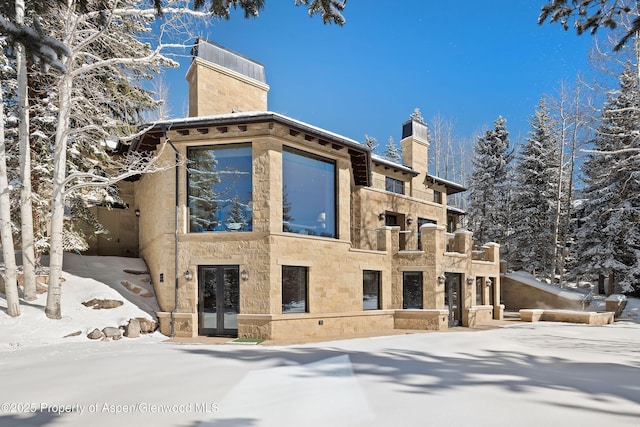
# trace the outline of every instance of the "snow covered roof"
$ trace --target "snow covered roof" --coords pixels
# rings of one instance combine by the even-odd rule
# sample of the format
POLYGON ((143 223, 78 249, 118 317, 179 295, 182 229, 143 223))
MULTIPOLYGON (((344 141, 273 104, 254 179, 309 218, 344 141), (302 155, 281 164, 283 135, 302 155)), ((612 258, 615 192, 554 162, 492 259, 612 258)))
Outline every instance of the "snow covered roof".
POLYGON ((254 111, 252 112, 240 112, 210 116, 192 117, 157 121, 140 127, 141 136, 132 142, 128 151, 153 151, 167 131, 188 129, 214 126, 215 127, 256 123, 275 122, 288 127, 294 132, 299 132, 309 136, 310 140, 314 138, 322 145, 330 145, 337 149, 346 147, 351 158, 354 177, 356 185, 370 185, 371 181, 370 163, 371 159, 371 151, 369 147, 354 140, 278 113, 267 111, 254 111))
MULTIPOLYGON (((392 168, 396 171, 402 171, 400 172, 411 174, 415 176, 419 175, 420 173, 408 166, 401 164, 394 160, 384 156, 373 154, 371 156, 373 162, 386 167, 387 168, 392 168)), ((427 175, 427 181, 433 184, 437 184, 445 186, 448 195, 465 191, 468 189, 463 186, 454 182, 431 175, 427 175)))
POLYGON ((453 206, 447 205, 447 212, 449 212, 461 215, 465 215, 467 214, 466 210, 453 206))
POLYGON ((432 183, 441 185, 445 186, 448 195, 454 194, 466 191, 467 188, 457 183, 441 178, 432 175, 428 175, 427 179, 431 181, 432 183))
POLYGON ((419 173, 410 167, 399 163, 387 157, 375 154, 372 154, 371 157, 373 162, 377 164, 382 165, 389 168, 392 168, 397 171, 401 171, 405 173, 411 174, 415 176, 419 175, 419 173))

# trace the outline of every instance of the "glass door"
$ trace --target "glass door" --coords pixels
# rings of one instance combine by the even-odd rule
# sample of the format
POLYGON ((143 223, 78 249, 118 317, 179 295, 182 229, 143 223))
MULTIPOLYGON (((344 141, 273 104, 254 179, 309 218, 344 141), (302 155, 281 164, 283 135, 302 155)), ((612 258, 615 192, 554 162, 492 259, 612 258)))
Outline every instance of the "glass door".
POLYGON ((238 324, 237 317, 239 313, 239 265, 227 265, 225 266, 199 266, 198 271, 199 293, 199 335, 220 336, 237 336, 238 330, 238 324))
POLYGON ((461 291, 462 275, 458 273, 446 273, 445 290, 445 307, 449 312, 449 327, 457 326, 460 325, 462 309, 461 304, 461 298, 462 296, 461 291))
POLYGON ((423 291, 422 272, 403 272, 403 309, 423 309, 423 291))

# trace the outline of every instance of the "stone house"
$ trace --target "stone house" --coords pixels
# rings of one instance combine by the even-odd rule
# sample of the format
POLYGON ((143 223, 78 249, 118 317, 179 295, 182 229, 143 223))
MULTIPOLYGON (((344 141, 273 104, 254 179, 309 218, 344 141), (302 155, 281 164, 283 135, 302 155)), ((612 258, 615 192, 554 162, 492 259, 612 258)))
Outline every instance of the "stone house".
POLYGON ((162 333, 177 336, 217 335, 272 339, 289 339, 405 329, 442 330, 454 325, 467 326, 502 317, 503 308, 500 304, 499 245, 490 242, 477 251, 472 250, 472 233, 458 228, 462 211, 447 206, 447 195, 466 190, 460 185, 428 174, 427 127, 414 119, 402 124, 402 164, 371 153, 369 148, 353 140, 268 110, 263 65, 211 43, 199 39, 187 77, 189 84, 189 118, 156 122, 128 149, 158 153, 172 167, 123 185, 138 223, 132 228, 128 217, 125 228, 137 231, 138 240, 132 249, 147 261, 161 310, 158 314, 162 333))

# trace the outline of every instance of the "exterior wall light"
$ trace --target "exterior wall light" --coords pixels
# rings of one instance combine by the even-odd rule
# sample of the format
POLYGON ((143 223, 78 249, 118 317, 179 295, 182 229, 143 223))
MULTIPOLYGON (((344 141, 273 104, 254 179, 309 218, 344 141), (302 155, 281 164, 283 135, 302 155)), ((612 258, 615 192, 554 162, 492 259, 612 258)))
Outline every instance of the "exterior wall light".
POLYGON ((384 212, 382 214, 381 212, 378 216, 379 221, 384 221, 386 217, 386 216, 384 212))
POLYGON ((444 274, 439 276, 438 275, 437 281, 439 285, 441 285, 445 284, 446 280, 446 276, 444 274))
POLYGON ((135 209, 135 211, 134 212, 136 217, 140 217, 140 211, 139 209, 135 209))
POLYGON ((474 284, 475 280, 475 278, 471 276, 469 276, 466 281, 468 286, 472 286, 474 284))
POLYGON ((247 281, 249 278, 249 274, 247 270, 243 269, 240 274, 240 278, 244 281, 247 281))
POLYGON ((186 270, 188 271, 185 271, 184 276, 187 281, 192 281, 193 279, 193 274, 190 270, 186 270))
POLYGON ((414 220, 412 216, 410 215, 409 215, 406 220, 407 225, 409 225, 410 226, 413 222, 414 220))

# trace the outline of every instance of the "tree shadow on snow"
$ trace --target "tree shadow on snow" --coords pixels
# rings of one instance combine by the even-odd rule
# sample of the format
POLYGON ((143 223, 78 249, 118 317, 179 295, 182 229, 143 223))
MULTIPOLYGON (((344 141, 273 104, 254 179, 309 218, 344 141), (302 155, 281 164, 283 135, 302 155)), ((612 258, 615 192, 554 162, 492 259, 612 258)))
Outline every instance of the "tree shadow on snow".
POLYGON ((55 423, 56 421, 61 415, 55 412, 39 411, 27 414, 20 414, 12 413, 0 415, 0 425, 4 427, 43 427, 55 423))
POLYGON ((601 405, 613 397, 640 404, 640 389, 638 385, 640 368, 616 363, 588 362, 576 361, 559 357, 533 355, 517 351, 484 351, 480 354, 460 352, 444 356, 426 351, 387 348, 371 352, 347 350, 336 348, 265 348, 240 349, 236 351, 218 350, 214 348, 190 348, 183 351, 204 356, 249 361, 269 361, 272 367, 300 365, 316 362, 340 355, 348 355, 355 375, 371 378, 378 382, 388 383, 395 390, 412 394, 433 395, 456 389, 478 387, 481 394, 487 385, 522 395, 527 398, 541 400, 541 390, 571 391, 580 393, 594 404, 601 403, 599 407, 580 405, 574 402, 548 401, 543 402, 561 407, 640 418, 640 405, 637 411, 624 413, 619 410, 608 410, 601 405))

